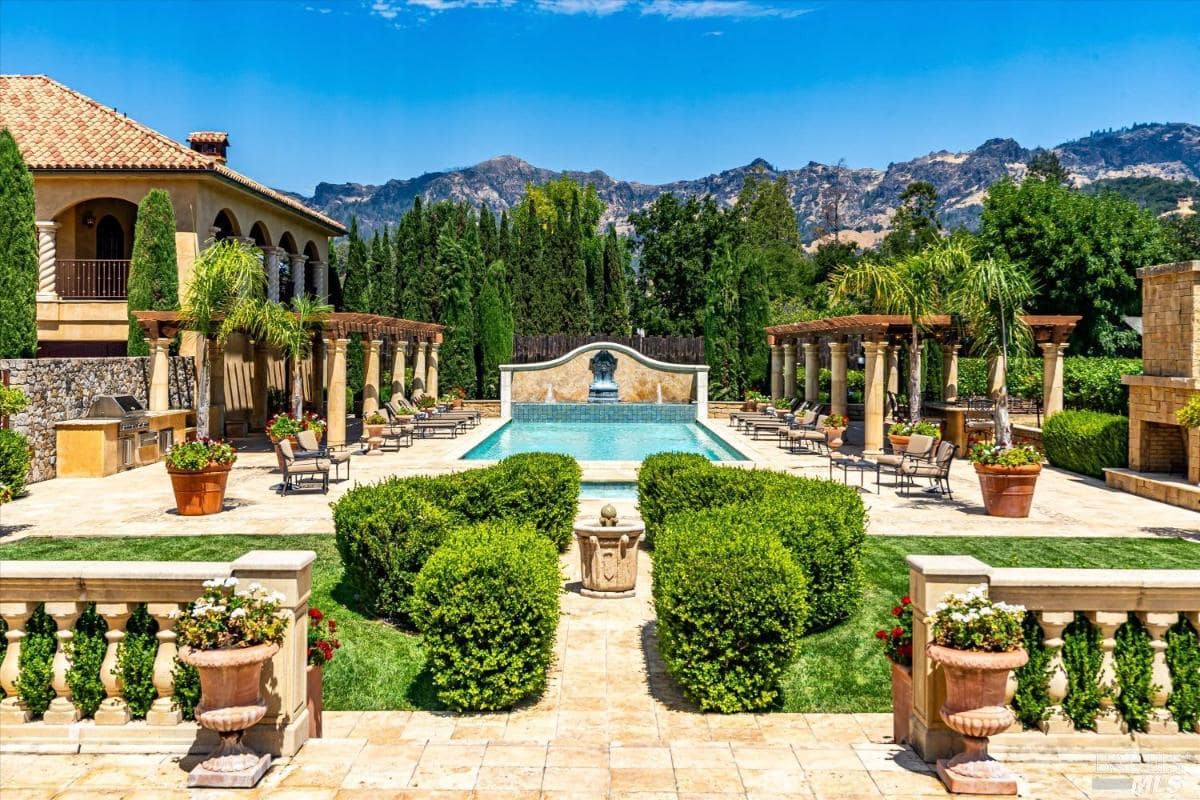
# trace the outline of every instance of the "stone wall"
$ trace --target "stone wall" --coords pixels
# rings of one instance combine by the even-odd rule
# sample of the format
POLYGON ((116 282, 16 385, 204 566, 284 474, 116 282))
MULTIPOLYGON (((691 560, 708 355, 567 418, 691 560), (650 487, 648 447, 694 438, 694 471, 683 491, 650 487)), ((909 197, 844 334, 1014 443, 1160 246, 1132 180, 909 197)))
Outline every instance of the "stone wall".
MULTIPOLYGON (((544 368, 513 371, 512 383, 512 402, 544 402, 551 391, 556 402, 586 402, 593 377, 589 364, 597 351, 588 349, 564 363, 544 368)), ((687 403, 697 399, 694 372, 666 371, 640 363, 636 359, 614 350, 617 363, 614 379, 619 388, 619 401, 653 403, 659 400, 659 389, 661 386, 661 401, 667 403, 687 403)))
MULTIPOLYGON (((10 419, 10 427, 28 437, 33 452, 29 481, 34 482, 55 478, 56 450, 55 423, 83 416, 95 396, 109 394, 130 394, 147 406, 150 378, 148 357, 127 357, 123 358, 87 358, 0 360, 0 368, 9 370, 9 385, 21 389, 30 399, 29 408, 10 419)), ((170 361, 169 392, 171 408, 191 408, 194 379, 193 363, 190 357, 172 357, 170 361)))

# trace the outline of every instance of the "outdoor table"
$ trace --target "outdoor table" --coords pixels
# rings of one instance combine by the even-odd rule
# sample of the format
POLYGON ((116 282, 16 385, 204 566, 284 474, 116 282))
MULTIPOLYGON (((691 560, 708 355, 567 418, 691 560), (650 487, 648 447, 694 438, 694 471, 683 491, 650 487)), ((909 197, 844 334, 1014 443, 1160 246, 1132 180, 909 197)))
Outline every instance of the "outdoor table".
POLYGON ((831 455, 829 463, 829 479, 833 480, 833 473, 835 468, 841 469, 843 473, 843 484, 848 485, 848 476, 850 471, 858 471, 860 475, 860 489, 865 489, 865 472, 874 472, 876 477, 876 491, 879 492, 880 464, 860 457, 831 455))
POLYGON ((925 408, 935 411, 940 412, 944 420, 942 438, 958 447, 957 454, 961 457, 966 457, 969 449, 965 421, 968 409, 966 406, 953 403, 933 402, 926 402, 925 408))

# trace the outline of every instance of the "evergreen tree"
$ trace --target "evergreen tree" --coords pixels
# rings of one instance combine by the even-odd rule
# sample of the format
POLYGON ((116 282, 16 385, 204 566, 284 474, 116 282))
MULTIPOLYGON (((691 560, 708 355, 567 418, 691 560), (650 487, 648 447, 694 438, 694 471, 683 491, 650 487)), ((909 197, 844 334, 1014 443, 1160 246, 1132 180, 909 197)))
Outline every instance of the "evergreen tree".
POLYGON ((706 280, 704 316, 705 360, 710 369, 710 396, 714 399, 733 399, 741 393, 744 381, 737 321, 739 310, 737 263, 729 241, 722 241, 706 280))
POLYGON ((33 179, 9 130, 0 128, 0 358, 32 358, 37 350, 36 297, 38 286, 38 257, 33 179))
POLYGON ((1064 168, 1056 154, 1052 150, 1038 149, 1026 164, 1029 176, 1053 182, 1057 184, 1065 184, 1069 182, 1069 172, 1064 168))
POLYGON ((440 361, 440 377, 445 387, 462 387, 471 396, 477 396, 476 369, 474 354, 474 312, 471 293, 469 255, 462 242, 455 236, 452 223, 447 222, 438 236, 438 270, 442 288, 440 303, 440 322, 445 326, 440 361))
POLYGON ((173 310, 179 307, 176 246, 175 242, 176 220, 170 197, 163 189, 152 189, 141 201, 138 207, 131 260, 127 282, 127 305, 129 313, 129 327, 127 351, 129 356, 144 356, 150 353, 141 326, 133 316, 133 311, 159 310, 173 310))
POLYGON ((369 311, 370 295, 370 273, 368 245, 360 236, 356 217, 352 217, 348 237, 345 273, 345 280, 343 284, 343 300, 346 310, 360 313, 369 311))
POLYGON ((329 278, 329 303, 335 311, 345 311, 345 307, 342 286, 342 280, 340 264, 343 258, 340 254, 345 248, 343 242, 336 242, 330 239, 328 264, 329 278))
POLYGON ((756 386, 763 387, 767 378, 769 355, 763 344, 763 330, 769 323, 768 285, 763 252, 743 244, 736 252, 738 259, 738 289, 739 311, 737 319, 738 341, 743 377, 742 390, 756 386))
POLYGON ((537 210, 531 204, 519 218, 519 229, 516 234, 515 253, 515 267, 512 279, 514 319, 515 329, 518 334, 525 335, 544 333, 541 321, 537 316, 539 310, 535 294, 538 290, 536 283, 543 278, 541 274, 543 252, 541 224, 538 219, 537 210))
POLYGON ((601 286, 598 303, 598 317, 596 332, 618 336, 625 336, 630 334, 629 302, 626 278, 628 270, 628 254, 617 234, 614 226, 610 224, 605 235, 601 271, 601 286))
POLYGON ((513 316, 511 299, 504 262, 497 260, 488 268, 479 300, 479 335, 481 354, 481 397, 496 398, 499 393, 499 365, 511 362, 513 350, 513 316))
POLYGON ((485 264, 490 264, 501 258, 499 236, 496 226, 496 220, 488 205, 483 203, 479 211, 479 238, 485 264))
POLYGON ((938 196, 935 186, 927 181, 914 181, 907 186, 900 195, 901 204, 894 213, 891 223, 891 229, 880 244, 879 253, 885 260, 895 260, 916 254, 938 240, 941 235, 941 226, 935 214, 938 196))

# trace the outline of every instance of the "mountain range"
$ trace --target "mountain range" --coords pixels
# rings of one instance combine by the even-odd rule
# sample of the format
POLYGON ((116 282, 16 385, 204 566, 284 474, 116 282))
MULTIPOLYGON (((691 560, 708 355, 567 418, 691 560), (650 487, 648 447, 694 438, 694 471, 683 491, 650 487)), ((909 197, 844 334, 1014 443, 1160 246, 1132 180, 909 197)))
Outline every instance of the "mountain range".
MULTIPOLYGON (((517 205, 527 184, 539 184, 563 175, 594 186, 607 207, 604 222, 614 222, 620 231, 628 230, 627 216, 668 191, 681 195, 711 195, 724 205, 733 204, 748 174, 758 172, 771 180, 783 175, 792 189, 792 201, 804 240, 811 241, 834 228, 865 246, 873 245, 886 230, 903 188, 913 181, 930 181, 939 193, 939 215, 946 228, 977 225, 987 187, 1006 175, 1019 179, 1026 173, 1026 162, 1037 152, 1009 138, 994 138, 966 152, 939 151, 877 169, 813 163, 794 169, 780 169, 763 159, 697 179, 651 184, 616 179, 602 171, 559 171, 538 167, 512 155, 499 156, 469 167, 429 173, 410 179, 392 179, 380 185, 319 182, 312 197, 296 196, 316 209, 345 222, 356 215, 361 229, 368 231, 395 223, 418 195, 426 202, 449 200, 487 206, 495 213, 517 205), (837 225, 832 224, 835 205, 837 225)), ((1146 123, 1118 130, 1102 131, 1052 147, 1076 187, 1121 178, 1154 178, 1171 181, 1200 180, 1200 126, 1186 123, 1146 123)))

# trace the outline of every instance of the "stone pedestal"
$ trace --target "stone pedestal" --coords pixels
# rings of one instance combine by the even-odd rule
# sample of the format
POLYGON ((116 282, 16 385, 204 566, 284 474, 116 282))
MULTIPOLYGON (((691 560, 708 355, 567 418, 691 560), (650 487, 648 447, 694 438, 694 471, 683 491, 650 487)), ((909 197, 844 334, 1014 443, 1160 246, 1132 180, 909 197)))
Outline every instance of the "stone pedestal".
POLYGON ((637 566, 637 549, 645 527, 640 521, 623 523, 617 521, 615 509, 610 505, 602 510, 601 520, 597 522, 576 521, 574 532, 579 548, 581 563, 581 594, 588 597, 607 599, 633 597, 636 592, 637 566))

